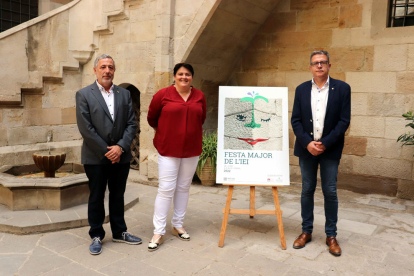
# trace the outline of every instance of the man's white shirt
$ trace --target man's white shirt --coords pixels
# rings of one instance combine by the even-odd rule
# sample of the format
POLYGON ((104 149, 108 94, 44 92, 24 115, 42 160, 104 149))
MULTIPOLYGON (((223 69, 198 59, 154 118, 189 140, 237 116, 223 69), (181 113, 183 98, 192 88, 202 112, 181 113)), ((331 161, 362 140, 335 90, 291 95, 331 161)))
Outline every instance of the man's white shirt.
POLYGON ((321 89, 315 84, 314 79, 312 79, 311 102, 312 115, 313 125, 313 130, 314 140, 317 141, 321 139, 323 131, 327 105, 329 90, 329 83, 330 79, 328 75, 327 81, 321 89))
POLYGON ((114 121, 114 93, 113 91, 114 87, 113 83, 109 90, 109 93, 107 92, 103 86, 99 84, 97 80, 96 79, 96 83, 106 103, 112 118, 114 121))

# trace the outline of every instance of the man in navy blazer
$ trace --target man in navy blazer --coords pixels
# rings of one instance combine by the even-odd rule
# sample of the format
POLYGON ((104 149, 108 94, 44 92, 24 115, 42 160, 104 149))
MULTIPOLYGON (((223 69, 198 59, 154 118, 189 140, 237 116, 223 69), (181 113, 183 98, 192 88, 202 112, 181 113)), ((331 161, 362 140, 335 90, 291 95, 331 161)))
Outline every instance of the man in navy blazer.
POLYGON ((124 195, 132 156, 129 148, 135 136, 137 127, 130 92, 113 84, 115 69, 115 63, 111 56, 104 54, 95 59, 94 72, 97 78, 94 83, 76 92, 76 114, 78 127, 83 139, 83 143, 81 157, 89 183, 90 193, 88 203, 88 221, 90 225, 89 235, 93 239, 88 251, 95 256, 102 252, 102 241, 106 233, 102 226, 105 218, 104 199, 106 186, 109 190, 109 218, 114 242, 121 242, 129 244, 138 244, 142 243, 141 239, 127 232, 127 228, 124 217, 124 195))
POLYGON ((294 155, 299 157, 299 164, 301 169, 302 179, 301 209, 302 223, 302 234, 294 241, 293 248, 298 249, 302 248, 312 239, 313 223, 314 195, 317 182, 317 173, 319 164, 324 199, 326 243, 329 247, 329 252, 336 256, 340 256, 342 251, 336 239, 337 231, 338 211, 337 180, 338 168, 344 145, 344 139, 345 133, 350 123, 351 89, 347 83, 329 77, 330 64, 328 51, 313 51, 310 58, 310 70, 313 75, 313 79, 303 83, 296 88, 291 124, 296 137, 294 155))

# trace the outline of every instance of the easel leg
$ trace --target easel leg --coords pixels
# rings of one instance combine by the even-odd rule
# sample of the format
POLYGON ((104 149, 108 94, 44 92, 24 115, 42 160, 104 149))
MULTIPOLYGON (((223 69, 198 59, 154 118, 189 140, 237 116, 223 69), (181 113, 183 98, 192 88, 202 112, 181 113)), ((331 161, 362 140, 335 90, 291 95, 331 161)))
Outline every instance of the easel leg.
POLYGON ((254 218, 255 212, 255 186, 250 186, 250 215, 249 213, 250 217, 250 218, 254 218))
POLYGON ((223 247, 224 243, 225 234, 227 226, 230 209, 231 202, 234 186, 229 186, 228 194, 227 197, 225 210, 223 218, 222 226, 220 234, 219 247, 223 247))
POLYGON ((279 231, 281 243, 281 246, 283 250, 286 250, 286 243, 283 225, 282 218, 282 212, 280 208, 280 204, 278 194, 277 187, 272 187, 272 189, 275 205, 279 231))

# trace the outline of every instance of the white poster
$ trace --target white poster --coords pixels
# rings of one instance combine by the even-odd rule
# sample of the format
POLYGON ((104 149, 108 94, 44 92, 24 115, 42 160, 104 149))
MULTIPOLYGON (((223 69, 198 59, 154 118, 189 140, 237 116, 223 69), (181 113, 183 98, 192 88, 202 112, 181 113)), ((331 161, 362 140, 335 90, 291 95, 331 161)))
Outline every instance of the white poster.
POLYGON ((289 162, 288 95, 287 87, 248 87, 220 86, 219 91, 218 143, 217 162, 217 173, 216 182, 226 184, 282 185, 290 185, 289 162))

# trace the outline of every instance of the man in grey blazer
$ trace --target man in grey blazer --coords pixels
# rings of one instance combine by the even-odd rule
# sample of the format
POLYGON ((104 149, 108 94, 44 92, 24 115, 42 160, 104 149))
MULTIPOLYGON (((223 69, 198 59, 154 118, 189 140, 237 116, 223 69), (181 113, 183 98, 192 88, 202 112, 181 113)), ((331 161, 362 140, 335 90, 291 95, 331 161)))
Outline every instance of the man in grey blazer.
POLYGON ((115 63, 112 57, 104 54, 95 59, 94 70, 97 80, 92 84, 76 92, 76 114, 78 127, 83 139, 83 143, 81 155, 81 161, 84 166, 86 174, 89 180, 88 221, 90 225, 89 235, 93 239, 89 249, 91 254, 96 255, 102 253, 102 241, 106 235, 102 226, 105 218, 104 201, 106 186, 109 190, 109 215, 112 234, 114 242, 123 242, 129 244, 138 244, 142 243, 141 239, 128 233, 124 217, 124 196, 131 158, 130 146, 135 135, 137 128, 131 98, 129 91, 113 84, 115 69, 115 63))

